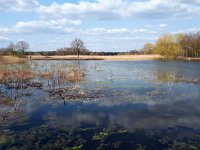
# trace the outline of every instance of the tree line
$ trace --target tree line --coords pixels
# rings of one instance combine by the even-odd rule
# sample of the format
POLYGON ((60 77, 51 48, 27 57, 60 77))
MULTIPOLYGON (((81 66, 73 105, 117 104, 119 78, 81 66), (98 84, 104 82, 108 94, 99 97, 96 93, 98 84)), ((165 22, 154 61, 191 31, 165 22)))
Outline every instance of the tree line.
POLYGON ((23 56, 30 55, 39 55, 48 56, 63 55, 61 56, 68 55, 77 55, 79 58, 79 55, 97 55, 101 56, 110 55, 110 56, 115 55, 123 55, 136 54, 140 54, 140 52, 136 50, 132 50, 128 52, 97 52, 91 51, 87 49, 84 43, 81 39, 77 38, 76 38, 70 43, 70 47, 66 47, 60 48, 54 51, 36 51, 38 52, 30 51, 26 51, 29 49, 29 45, 28 43, 24 41, 20 41, 15 44, 12 42, 5 48, 0 48, 0 54, 5 55, 15 55, 23 57, 23 56))
POLYGON ((171 59, 175 59, 179 57, 200 57, 200 32, 196 32, 198 33, 182 34, 183 33, 175 34, 164 34, 159 37, 156 41, 155 44, 149 43, 145 44, 143 48, 142 49, 143 53, 148 54, 159 54, 167 58, 171 59))
POLYGON ((175 59, 179 57, 200 57, 200 32, 191 34, 181 34, 183 33, 175 34, 164 34, 159 37, 156 41, 155 44, 149 43, 145 44, 143 48, 139 51, 135 50, 133 50, 126 52, 94 52, 87 49, 84 43, 81 39, 77 38, 73 40, 70 44, 70 47, 66 47, 60 48, 54 51, 44 51, 34 52, 26 51, 29 49, 29 45, 30 44, 25 41, 18 41, 16 44, 12 42, 5 48, 0 48, 0 54, 5 55, 16 55, 20 56, 29 55, 33 55, 38 54, 46 56, 61 55, 77 55, 79 58, 79 55, 120 55, 141 54, 159 54, 169 59, 175 59))
POLYGON ((70 47, 66 47, 58 49, 57 50, 57 51, 53 53, 56 55, 78 55, 79 58, 79 55, 103 55, 101 56, 110 55, 131 54, 138 54, 139 52, 135 50, 132 50, 128 52, 95 52, 91 51, 86 48, 84 43, 81 39, 77 38, 75 39, 71 42, 70 47))
POLYGON ((22 57, 23 57, 25 53, 29 48, 30 47, 28 42, 21 40, 22 41, 18 41, 15 45, 15 43, 11 42, 10 43, 6 48, 0 48, 0 54, 3 55, 16 55, 22 57))

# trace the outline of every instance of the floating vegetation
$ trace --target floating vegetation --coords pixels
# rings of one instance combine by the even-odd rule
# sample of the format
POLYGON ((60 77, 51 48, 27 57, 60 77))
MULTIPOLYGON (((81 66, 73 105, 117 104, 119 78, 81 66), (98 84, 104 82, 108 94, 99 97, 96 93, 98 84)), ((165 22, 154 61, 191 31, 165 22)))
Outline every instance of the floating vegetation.
POLYGON ((137 144, 136 150, 146 150, 147 148, 147 146, 145 144, 144 146, 140 144, 137 144))
POLYGON ((147 95, 152 96, 161 96, 170 94, 170 91, 161 91, 157 89, 149 92, 146 92, 147 95))
POLYGON ((198 79, 191 79, 187 77, 181 76, 167 72, 165 73, 158 72, 154 72, 153 76, 153 80, 152 78, 151 81, 156 82, 169 82, 176 83, 180 83, 180 82, 193 84, 200 83, 200 79, 196 78, 198 79))
POLYGON ((103 140, 107 137, 109 136, 109 132, 107 131, 103 131, 99 133, 98 134, 93 136, 93 140, 103 140))
POLYGON ((7 139, 3 136, 1 134, 0 139, 0 146, 7 143, 7 139))
POLYGON ((182 149, 188 150, 186 149, 191 150, 199 150, 199 147, 197 145, 188 143, 187 142, 173 141, 172 145, 171 143, 170 146, 169 150, 184 150, 182 149))
POLYGON ((0 93, 0 98, 1 96, 0 103, 2 105, 11 106, 15 104, 15 101, 14 100, 7 97, 4 97, 6 96, 2 93, 0 93))
POLYGON ((61 99, 66 100, 81 99, 85 99, 86 97, 86 93, 77 85, 76 85, 72 87, 65 87, 56 89, 48 90, 49 95, 49 99, 54 100, 59 100, 61 99))
POLYGON ((78 146, 74 146, 70 148, 66 148, 63 150, 81 150, 83 146, 84 145, 80 145, 78 146))

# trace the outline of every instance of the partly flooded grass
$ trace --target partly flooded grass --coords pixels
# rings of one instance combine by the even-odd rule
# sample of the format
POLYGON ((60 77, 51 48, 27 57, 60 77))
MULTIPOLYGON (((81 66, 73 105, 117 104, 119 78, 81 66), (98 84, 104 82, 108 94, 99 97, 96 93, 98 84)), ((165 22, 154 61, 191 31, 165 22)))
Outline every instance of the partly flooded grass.
POLYGON ((199 79, 200 70, 198 62, 173 62, 151 61, 126 62, 98 61, 70 62, 66 61, 29 61, 25 63, 9 64, 1 64, 0 75, 0 149, 96 149, 182 149, 199 149, 200 145, 200 121, 199 117, 200 113, 200 86, 199 79))

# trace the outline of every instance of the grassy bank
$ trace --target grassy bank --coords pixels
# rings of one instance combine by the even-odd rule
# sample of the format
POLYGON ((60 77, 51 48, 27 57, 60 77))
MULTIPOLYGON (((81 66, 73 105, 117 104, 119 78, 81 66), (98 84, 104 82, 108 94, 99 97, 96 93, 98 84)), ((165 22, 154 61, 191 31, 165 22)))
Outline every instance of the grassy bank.
MULTIPOLYGON (((119 61, 126 61, 143 60, 168 60, 168 59, 160 55, 156 54, 149 54, 145 55, 123 55, 107 56, 89 55, 80 55, 79 59, 76 55, 69 55, 63 56, 59 55, 51 56, 43 56, 39 55, 31 56, 27 56, 27 58, 20 58, 16 56, 1 56, 0 58, 0 62, 8 63, 12 64, 13 63, 22 63, 26 61, 27 60, 63 60, 102 60, 119 61)), ((182 57, 180 57, 175 60, 195 61, 200 61, 200 58, 182 57)))
POLYGON ((83 60, 108 60, 119 61, 123 61, 140 60, 152 60, 159 59, 163 58, 159 55, 124 55, 108 56, 94 56, 86 55, 82 55, 78 58, 77 56, 73 55, 69 55, 65 56, 53 56, 49 57, 43 56, 32 56, 31 59, 34 60, 78 60, 76 59, 83 60))
POLYGON ((0 64, 1 62, 4 63, 12 64, 15 63, 22 63, 26 61, 28 59, 24 58, 20 58, 16 56, 1 56, 0 59, 0 64))

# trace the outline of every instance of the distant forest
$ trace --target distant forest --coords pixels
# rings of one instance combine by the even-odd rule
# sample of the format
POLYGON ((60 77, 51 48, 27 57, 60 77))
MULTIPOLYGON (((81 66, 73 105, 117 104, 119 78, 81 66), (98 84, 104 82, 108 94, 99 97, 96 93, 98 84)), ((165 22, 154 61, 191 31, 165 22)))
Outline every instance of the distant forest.
POLYGON ((56 50, 52 51, 28 51, 29 49, 29 43, 28 43, 25 41, 20 41, 15 44, 12 41, 7 47, 3 48, 0 48, 0 54, 5 56, 6 55, 15 55, 23 57, 23 56, 30 55, 39 55, 46 56, 63 55, 61 56, 68 55, 98 55, 102 56, 109 55, 113 56, 112 55, 137 54, 141 54, 142 52, 143 51, 131 50, 127 52, 95 52, 87 49, 85 46, 84 42, 80 39, 76 38, 71 42, 70 47, 66 47, 60 48, 56 50))
POLYGON ((149 43, 145 44, 143 48, 139 50, 131 50, 127 52, 95 52, 87 49, 85 46, 84 42, 80 39, 76 38, 71 42, 70 47, 65 47, 52 51, 40 51, 36 52, 32 51, 32 52, 27 50, 29 50, 29 45, 30 44, 25 41, 18 41, 16 44, 12 42, 5 48, 0 48, 0 55, 15 55, 23 57, 23 56, 30 55, 41 55, 45 56, 64 55, 116 55, 120 55, 141 54, 159 54, 167 58, 171 59, 175 59, 179 57, 200 57, 200 32, 196 32, 198 33, 182 34, 183 33, 175 34, 164 34, 159 37, 156 41, 155 44, 149 43))

